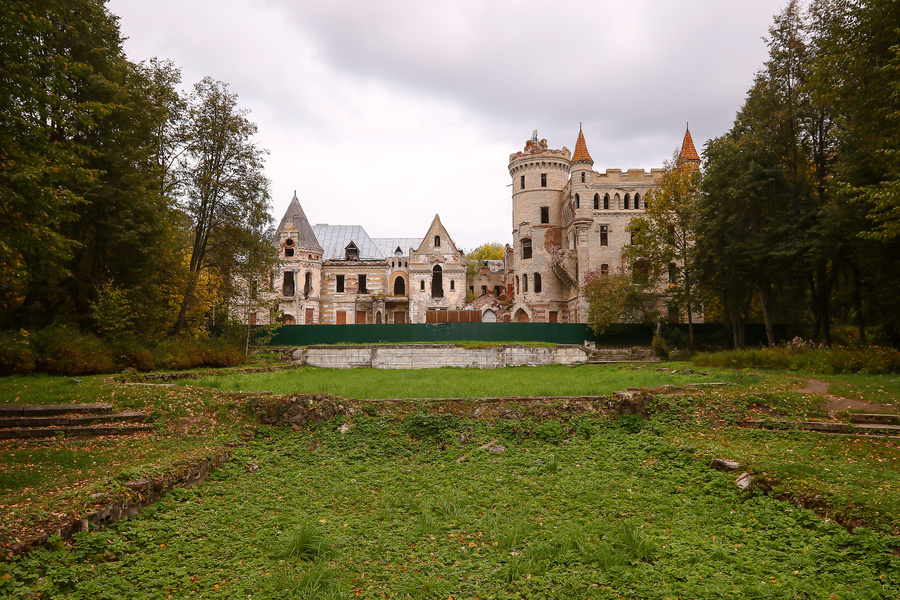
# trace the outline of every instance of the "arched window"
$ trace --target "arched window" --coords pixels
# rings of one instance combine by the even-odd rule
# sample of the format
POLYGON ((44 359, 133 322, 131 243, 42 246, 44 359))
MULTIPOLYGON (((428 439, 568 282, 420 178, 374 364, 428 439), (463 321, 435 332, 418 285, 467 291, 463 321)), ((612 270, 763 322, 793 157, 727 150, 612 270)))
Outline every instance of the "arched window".
POLYGON ((603 203, 603 209, 608 210, 609 210, 610 206, 610 199, 609 194, 605 194, 604 196, 603 203))
POLYGON ((527 293, 528 291, 528 278, 527 274, 522 275, 522 279, 523 293, 527 293))
POLYGON ((617 210, 621 208, 621 201, 620 197, 618 193, 616 193, 613 199, 613 204, 617 210))
POLYGON ((532 259, 532 244, 530 238, 525 238, 521 240, 522 248, 522 259, 532 259))
POLYGON ((395 279, 394 288, 393 292, 395 296, 403 296, 406 294, 405 285, 405 281, 403 277, 399 276, 395 279))
POLYGON ((594 210, 598 210, 600 208, 599 203, 599 194, 595 194, 593 200, 593 206, 594 210))
POLYGON ((450 289, 451 291, 455 291, 455 280, 452 280, 451 278, 450 285, 450 289))
POLYGON ((535 273, 534 276, 534 292, 537 293, 541 293, 542 289, 542 285, 541 276, 539 273, 535 273))
POLYGON ((574 199, 575 203, 575 207, 576 209, 580 208, 580 199, 579 194, 575 194, 574 199))
POLYGON ((636 193, 634 199, 634 208, 636 209, 640 209, 641 207, 641 197, 639 193, 636 193))
POLYGON ((307 298, 312 292, 312 272, 306 272, 305 276, 304 289, 304 294, 307 298))
POLYGON ((586 179, 586 175, 583 171, 581 174, 581 182, 584 183, 585 183, 586 179))
POLYGON ((630 195, 626 193, 624 197, 624 209, 627 210, 630 208, 630 195))
POLYGON ((434 266, 433 271, 432 282, 432 286, 431 293, 432 297, 439 298, 443 297, 442 270, 439 264, 434 266))
POLYGON ((434 238, 434 247, 440 247, 441 243, 441 241, 440 236, 436 235, 434 238))

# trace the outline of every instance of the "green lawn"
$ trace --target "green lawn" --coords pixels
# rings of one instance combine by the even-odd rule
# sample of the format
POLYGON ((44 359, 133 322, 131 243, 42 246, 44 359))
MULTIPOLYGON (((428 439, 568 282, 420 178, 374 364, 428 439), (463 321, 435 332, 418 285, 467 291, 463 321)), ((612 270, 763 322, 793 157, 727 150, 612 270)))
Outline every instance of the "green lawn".
MULTIPOLYGON (((335 420, 301 431, 265 429, 204 485, 168 495, 164 501, 100 534, 81 534, 75 546, 37 552, 1 566, 0 590, 9 597, 94 598, 202 596, 208 598, 591 598, 896 598, 900 592, 900 560, 897 539, 859 528, 854 532, 772 496, 741 494, 734 485, 734 475, 709 469, 707 450, 655 433, 652 421, 642 430, 582 419, 561 444, 547 443, 556 427, 537 424, 528 437, 508 425, 461 421, 443 416, 396 419, 359 417, 342 436, 335 420), (496 438, 503 453, 479 449, 496 438)), ((755 445, 780 444, 778 432, 753 432, 755 445)))
POLYGON ((404 370, 359 369, 343 370, 303 367, 286 371, 248 375, 224 375, 180 382, 185 385, 202 386, 225 390, 271 391, 277 394, 315 394, 326 393, 343 397, 361 399, 404 398, 473 398, 507 396, 558 396, 607 395, 633 387, 648 387, 706 382, 742 380, 748 386, 758 383, 764 378, 760 375, 745 376, 728 370, 695 370, 690 374, 685 374, 685 365, 646 366, 616 365, 600 366, 592 365, 570 366, 555 365, 536 367, 510 367, 499 369, 442 368, 438 369, 404 370))

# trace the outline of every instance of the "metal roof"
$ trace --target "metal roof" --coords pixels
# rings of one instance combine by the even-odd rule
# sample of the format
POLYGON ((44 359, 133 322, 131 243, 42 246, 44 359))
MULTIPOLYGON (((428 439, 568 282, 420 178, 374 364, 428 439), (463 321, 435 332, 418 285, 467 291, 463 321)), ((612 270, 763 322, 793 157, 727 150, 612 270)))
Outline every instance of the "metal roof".
POLYGON ((399 247, 403 256, 408 256, 410 249, 416 250, 421 243, 423 238, 373 238, 373 241, 379 248, 385 256, 394 256, 397 249, 399 247))
POLYGON ((346 260, 345 248, 353 241, 359 251, 359 260, 386 260, 386 255, 368 235, 362 227, 357 225, 326 225, 318 224, 312 227, 313 233, 323 249, 323 260, 346 260))

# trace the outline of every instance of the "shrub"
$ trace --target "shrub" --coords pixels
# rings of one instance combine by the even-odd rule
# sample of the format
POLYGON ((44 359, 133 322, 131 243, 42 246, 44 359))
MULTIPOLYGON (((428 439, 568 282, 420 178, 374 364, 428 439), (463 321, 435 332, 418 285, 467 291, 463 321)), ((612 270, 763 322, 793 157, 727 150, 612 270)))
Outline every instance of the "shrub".
POLYGON ((900 372, 900 351, 888 348, 872 347, 859 349, 853 348, 816 348, 796 338, 785 347, 744 350, 735 350, 697 355, 693 360, 695 365, 740 369, 748 369, 803 370, 816 373, 829 374, 854 373, 860 372, 874 374, 900 372))
POLYGON ((155 361, 158 367, 176 370, 181 370, 202 367, 229 367, 241 364, 245 358, 243 350, 240 345, 229 338, 196 338, 185 336, 167 339, 156 348, 155 355, 155 361))
POLYGON ((35 352, 32 347, 28 332, 22 331, 16 333, 0 332, 0 375, 8 375, 16 373, 27 374, 35 370, 35 352))
POLYGON ((290 558, 299 560, 310 561, 329 556, 333 553, 334 547, 316 527, 309 525, 303 525, 289 538, 277 556, 279 558, 290 558))
POLYGON ((75 326, 68 325, 64 326, 51 326, 34 334, 34 345, 37 351, 37 369, 50 374, 77 375, 114 372, 116 366, 111 351, 103 342, 93 334, 80 332, 75 326))

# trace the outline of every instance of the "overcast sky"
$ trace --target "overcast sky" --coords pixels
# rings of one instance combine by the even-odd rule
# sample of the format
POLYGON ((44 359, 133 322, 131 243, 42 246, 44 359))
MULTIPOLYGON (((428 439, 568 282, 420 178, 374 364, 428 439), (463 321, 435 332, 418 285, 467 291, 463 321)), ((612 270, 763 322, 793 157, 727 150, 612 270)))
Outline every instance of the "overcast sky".
POLYGON ((486 241, 510 242, 512 229, 509 154, 520 150, 535 128, 552 148, 574 147, 581 122, 595 170, 660 167, 680 145, 687 121, 699 151, 707 140, 727 131, 767 53, 762 38, 788 0, 571 0, 565 3, 536 0, 160 0, 109 0, 109 9, 119 17, 127 54, 135 62, 155 56, 172 60, 181 68, 186 88, 207 75, 228 83, 259 128, 258 143, 270 151, 266 171, 271 182, 273 218, 279 220, 295 190, 311 223, 360 224, 374 237, 422 237, 437 212, 457 245, 469 250, 486 241))

